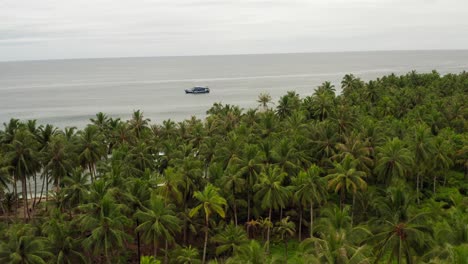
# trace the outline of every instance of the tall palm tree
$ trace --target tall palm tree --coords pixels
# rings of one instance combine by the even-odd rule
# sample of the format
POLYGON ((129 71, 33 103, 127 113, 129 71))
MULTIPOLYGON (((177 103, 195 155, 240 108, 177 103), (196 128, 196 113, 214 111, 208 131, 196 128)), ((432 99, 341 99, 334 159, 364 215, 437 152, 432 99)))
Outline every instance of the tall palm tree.
POLYGON ((261 264, 267 263, 265 253, 264 255, 264 250, 258 241, 254 240, 250 240, 250 243, 242 245, 241 247, 236 248, 234 257, 230 259, 228 259, 226 263, 229 263, 233 264, 238 263, 261 264))
POLYGON ((199 253, 197 249, 192 247, 190 244, 188 247, 181 248, 174 251, 175 252, 175 256, 174 258, 176 263, 181 264, 200 264, 201 262, 199 259, 199 253))
POLYGON ((336 193, 340 192, 340 207, 343 208, 343 204, 346 197, 346 192, 352 192, 353 196, 353 207, 355 200, 355 195, 357 191, 364 190, 367 188, 367 182, 362 178, 366 177, 366 173, 362 171, 357 170, 358 161, 354 159, 351 155, 346 155, 346 156, 341 163, 334 162, 334 168, 330 171, 331 173, 326 176, 326 180, 328 180, 328 188, 333 189, 336 193))
POLYGON ((264 111, 268 109, 268 104, 270 104, 272 99, 272 97, 267 93, 261 93, 258 97, 257 101, 261 107, 262 107, 264 111))
POLYGON ((42 231, 47 238, 46 242, 47 248, 53 255, 51 262, 63 264, 82 263, 88 263, 82 252, 79 251, 80 240, 75 238, 76 236, 76 230, 74 233, 71 224, 71 222, 63 220, 63 216, 60 211, 57 210, 51 214, 51 216, 48 221, 43 224, 42 231))
POLYGON ((45 263, 52 255, 46 248, 46 242, 44 238, 35 236, 33 231, 29 225, 20 225, 18 226, 11 226, 7 235, 7 239, 3 241, 0 241, 0 263, 23 264, 32 264, 45 263))
POLYGON ((226 169, 221 179, 221 183, 223 187, 223 191, 228 194, 228 202, 232 208, 234 215, 234 223, 237 227, 238 222, 237 209, 238 202, 237 195, 243 191, 245 187, 245 179, 241 177, 242 176, 235 172, 235 168, 231 166, 226 169))
POLYGON ((251 213, 251 203, 253 192, 253 187, 256 183, 257 179, 257 176, 260 172, 263 166, 263 165, 259 157, 259 153, 260 151, 257 145, 251 144, 245 144, 242 150, 241 154, 239 158, 236 162, 238 172, 245 179, 245 183, 247 191, 247 221, 250 221, 251 213))
POLYGON ((379 225, 381 231, 376 233, 372 239, 377 242, 375 246, 376 253, 376 258, 374 263, 378 263, 384 256, 384 255, 388 257, 388 261, 396 261, 397 264, 404 263, 410 264, 414 262, 413 256, 415 255, 414 250, 426 246, 428 242, 429 244, 431 231, 429 226, 421 221, 426 215, 425 213, 420 213, 403 222, 396 217, 392 219, 383 221, 379 225), (404 258, 406 262, 402 262, 404 258))
POLYGON ((106 154, 106 147, 103 140, 102 134, 98 131, 97 127, 92 125, 88 125, 85 129, 79 132, 78 143, 77 141, 78 149, 78 159, 82 167, 88 170, 91 176, 91 180, 94 181, 96 174, 96 163, 103 158, 106 154))
POLYGON ((81 208, 84 214, 80 218, 79 222, 82 230, 87 236, 82 242, 85 249, 90 250, 97 260, 101 261, 101 255, 102 253, 106 263, 111 263, 115 254, 119 255, 117 250, 124 248, 126 242, 129 238, 128 234, 123 229, 128 226, 130 221, 122 212, 122 206, 115 203, 114 199, 109 193, 96 202, 83 205, 81 208))
MULTIPOLYGON (((180 230, 180 219, 176 217, 173 204, 165 204, 163 197, 156 195, 152 195, 150 201, 149 207, 142 210, 138 210, 135 215, 141 223, 136 229, 137 232, 141 232, 143 240, 153 243, 154 257, 157 257, 158 246, 158 242, 162 240, 167 241, 167 243, 174 241, 174 237, 180 230)), ((166 263, 167 261, 167 250, 166 252, 166 263)))
POLYGON ((236 251, 240 247, 248 242, 247 234, 244 229, 238 226, 231 224, 229 224, 222 230, 211 239, 218 244, 216 251, 216 255, 225 254, 230 254, 236 251))
MULTIPOLYGON (((290 190, 286 187, 282 186, 283 179, 286 175, 279 167, 275 166, 270 166, 260 174, 260 181, 255 186, 256 191, 255 195, 255 199, 259 201, 262 209, 269 209, 268 220, 272 223, 272 210, 275 209, 284 208, 286 205, 290 196, 290 190)), ((267 243, 266 250, 269 254, 270 230, 270 226, 268 226, 267 233, 267 243)))
POLYGON ((35 138, 28 130, 20 129, 16 133, 11 143, 6 146, 6 158, 13 174, 13 181, 21 181, 24 213, 24 219, 29 218, 28 192, 28 188, 27 184, 29 176, 35 173, 39 169, 38 144, 35 138))
POLYGON ((71 171, 73 166, 72 161, 73 156, 71 154, 73 153, 67 144, 67 142, 63 136, 59 135, 53 138, 50 142, 46 148, 43 153, 44 163, 44 172, 52 178, 57 191, 60 191, 61 181, 71 171))
POLYGON ((224 218, 225 216, 225 207, 227 203, 225 199, 219 195, 217 188, 210 184, 208 184, 202 192, 198 191, 194 193, 194 198, 200 203, 194 208, 190 210, 189 216, 192 217, 196 215, 200 211, 204 212, 205 218, 205 227, 206 225, 205 233, 205 237, 202 262, 204 264, 206 260, 206 252, 208 240, 209 224, 209 219, 212 214, 216 214, 224 218))
POLYGON ((132 117, 129 122, 130 128, 135 134, 136 138, 140 138, 143 131, 148 128, 148 124, 150 120, 151 119, 144 118, 143 114, 144 113, 139 110, 135 111, 134 110, 132 117))
POLYGON ((299 204, 300 208, 299 235, 299 239, 301 242, 302 218, 302 208, 309 206, 310 210, 310 236, 313 236, 314 216, 314 205, 321 202, 326 199, 327 195, 325 178, 321 177, 322 169, 314 164, 306 171, 301 171, 297 177, 293 180, 294 192, 294 198, 299 204))
POLYGON ((400 178, 404 178, 408 173, 413 163, 413 157, 410 151, 406 148, 401 140, 395 138, 389 141, 388 141, 382 146, 376 148, 377 154, 377 160, 375 168, 375 171, 379 177, 382 182, 389 183, 394 179, 400 178))
POLYGON ((85 173, 81 168, 75 168, 70 174, 63 179, 63 183, 65 187, 62 190, 65 196, 64 202, 67 207, 71 209, 77 206, 85 201, 85 198, 88 191, 89 184, 89 180, 90 176, 89 173, 85 173))
POLYGON ((289 216, 287 216, 275 224, 274 232, 275 232, 280 236, 280 240, 284 241, 285 247, 285 253, 286 261, 288 258, 288 242, 289 238, 287 237, 292 237, 294 236, 296 231, 294 222, 289 221, 289 216))
POLYGON ((431 159, 434 149, 431 138, 432 138, 431 131, 427 126, 421 124, 416 126, 414 130, 414 134, 410 138, 411 146, 411 150, 414 156, 414 164, 416 167, 416 184, 417 198, 419 202, 419 198, 420 186, 422 186, 421 176, 425 176, 426 172, 430 170, 431 159))

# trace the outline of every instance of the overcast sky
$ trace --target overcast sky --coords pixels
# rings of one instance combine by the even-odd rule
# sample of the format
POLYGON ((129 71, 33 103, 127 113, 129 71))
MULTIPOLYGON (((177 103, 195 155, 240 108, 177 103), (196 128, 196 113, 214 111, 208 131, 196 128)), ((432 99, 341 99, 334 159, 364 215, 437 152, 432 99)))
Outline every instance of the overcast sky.
POLYGON ((468 0, 252 0, 63 0, 0 0, 0 61, 14 60, 107 57, 227 54, 382 50, 449 49, 468 49, 468 0))

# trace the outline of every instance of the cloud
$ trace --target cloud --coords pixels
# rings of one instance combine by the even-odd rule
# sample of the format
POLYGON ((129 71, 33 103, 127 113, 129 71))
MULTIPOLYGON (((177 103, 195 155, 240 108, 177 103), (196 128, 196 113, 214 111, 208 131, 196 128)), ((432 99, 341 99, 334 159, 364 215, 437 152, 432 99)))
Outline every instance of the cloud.
POLYGON ((459 48, 468 46, 468 22, 467 18, 468 2, 460 0, 320 0, 240 0, 236 1, 218 0, 142 0, 138 1, 124 0, 2 0, 0 4, 0 60, 44 59, 69 57, 136 56, 243 53, 361 50, 432 48, 459 48), (444 37, 444 43, 439 42, 444 37))

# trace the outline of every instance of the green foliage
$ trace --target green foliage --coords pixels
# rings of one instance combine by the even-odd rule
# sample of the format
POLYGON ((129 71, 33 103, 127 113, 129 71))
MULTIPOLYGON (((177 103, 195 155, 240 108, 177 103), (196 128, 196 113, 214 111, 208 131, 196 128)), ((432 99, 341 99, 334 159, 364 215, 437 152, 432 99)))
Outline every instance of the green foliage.
POLYGON ((180 122, 168 120, 152 125, 140 110, 134 111, 129 121, 98 113, 86 127, 61 129, 50 125, 38 125, 35 120, 22 121, 12 118, 0 131, 0 263, 107 263, 164 262, 156 256, 161 248, 165 263, 280 263, 287 261, 294 263, 466 263, 468 236, 468 136, 467 107, 468 73, 440 75, 436 72, 419 74, 414 71, 401 76, 393 74, 365 82, 351 74, 345 75, 338 90, 329 82, 325 82, 303 98, 291 91, 276 99, 264 93, 258 97, 259 108, 244 110, 237 106, 215 103, 203 121, 194 117, 180 122), (45 190, 34 190, 42 180, 45 190), (274 109, 270 103, 279 100, 274 109))

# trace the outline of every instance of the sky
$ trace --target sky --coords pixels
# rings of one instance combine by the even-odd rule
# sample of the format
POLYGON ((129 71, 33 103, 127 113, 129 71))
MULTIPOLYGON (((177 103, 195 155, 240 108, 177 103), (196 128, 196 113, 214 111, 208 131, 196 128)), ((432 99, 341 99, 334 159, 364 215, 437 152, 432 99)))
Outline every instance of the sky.
POLYGON ((178 56, 195 55, 277 53, 393 50, 468 49, 468 0, 230 0, 20 0, 0 0, 0 61, 77 58, 125 57, 148 56, 178 56))

